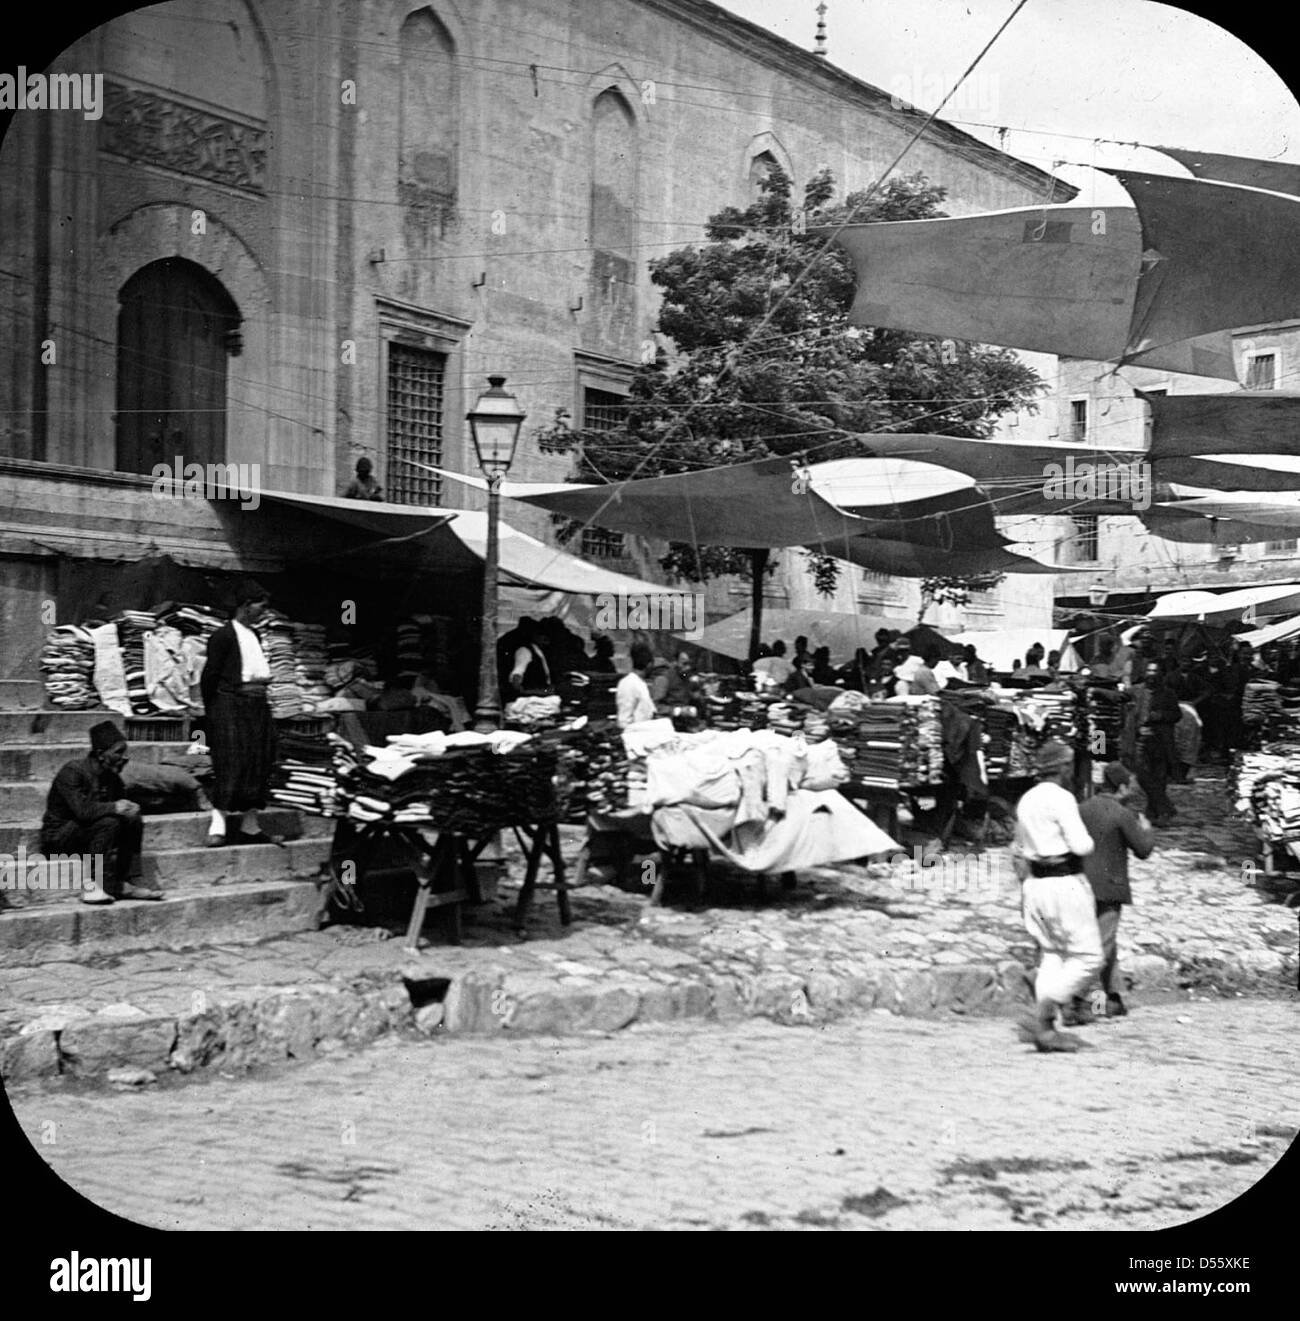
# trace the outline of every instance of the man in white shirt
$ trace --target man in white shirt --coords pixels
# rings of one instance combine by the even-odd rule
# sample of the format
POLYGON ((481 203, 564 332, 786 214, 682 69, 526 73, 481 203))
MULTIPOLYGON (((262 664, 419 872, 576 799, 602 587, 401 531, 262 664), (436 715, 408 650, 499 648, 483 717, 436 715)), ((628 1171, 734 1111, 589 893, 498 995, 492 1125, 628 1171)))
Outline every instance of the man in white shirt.
POLYGON ((782 686, 793 672, 794 666, 785 656, 786 647, 783 641, 778 640, 773 644, 771 656, 757 658, 753 665, 753 670, 756 675, 765 675, 771 686, 782 686))
POLYGON ((654 662, 654 653, 646 643, 634 643, 630 649, 631 671, 620 680, 615 691, 617 719, 620 728, 625 729, 631 725, 656 718, 656 708, 645 676, 654 662))
POLYGON ((1074 754, 1069 747, 1050 739, 1039 749, 1036 759, 1037 784, 1024 794, 1017 807, 1016 848, 1024 870, 1022 898, 1025 927, 1040 946, 1041 956, 1035 984, 1036 1014, 1021 1023, 1022 1040, 1031 1041, 1040 1052, 1078 1050, 1080 1041, 1056 1028, 1057 1011, 1085 991, 1102 964, 1103 952, 1092 890, 1084 875, 1082 859, 1094 851, 1094 841, 1082 819, 1072 790, 1074 754))

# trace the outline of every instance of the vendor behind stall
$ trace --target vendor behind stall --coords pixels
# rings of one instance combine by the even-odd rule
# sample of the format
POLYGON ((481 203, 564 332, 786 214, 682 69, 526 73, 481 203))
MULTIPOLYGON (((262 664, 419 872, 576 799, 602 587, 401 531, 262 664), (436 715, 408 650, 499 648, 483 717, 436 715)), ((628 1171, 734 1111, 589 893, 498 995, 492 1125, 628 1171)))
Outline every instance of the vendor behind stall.
POLYGON ((232 620, 212 633, 200 685, 205 711, 205 725, 213 772, 212 800, 214 807, 207 842, 210 847, 228 843, 228 815, 241 812, 241 822, 232 842, 239 844, 273 843, 261 830, 256 811, 266 806, 268 781, 274 760, 274 732, 267 694, 271 671, 253 626, 265 611, 269 598, 265 590, 253 583, 240 591, 232 620))
POLYGON ((654 652, 647 643, 633 643, 629 653, 631 669, 619 682, 616 689, 616 708, 619 727, 626 729, 631 725, 656 718, 656 707, 645 678, 654 662, 654 652))
POLYGON ((660 715, 672 716, 685 714, 688 709, 693 712, 700 702, 700 681, 696 675, 690 653, 684 649, 677 651, 674 665, 656 674, 650 686, 651 696, 660 715))

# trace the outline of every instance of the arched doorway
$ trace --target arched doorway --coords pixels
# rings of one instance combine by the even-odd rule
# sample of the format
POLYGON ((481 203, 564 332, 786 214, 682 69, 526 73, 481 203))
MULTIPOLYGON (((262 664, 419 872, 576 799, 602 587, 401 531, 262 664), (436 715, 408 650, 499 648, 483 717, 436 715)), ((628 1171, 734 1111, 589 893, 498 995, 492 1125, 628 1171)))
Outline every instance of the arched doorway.
POLYGON ((227 356, 240 352, 238 330, 242 315, 220 282, 194 262, 175 257, 155 261, 138 270, 124 285, 119 296, 116 437, 116 467, 119 471, 149 473, 157 464, 173 464, 179 455, 184 464, 225 461, 227 394, 227 356))

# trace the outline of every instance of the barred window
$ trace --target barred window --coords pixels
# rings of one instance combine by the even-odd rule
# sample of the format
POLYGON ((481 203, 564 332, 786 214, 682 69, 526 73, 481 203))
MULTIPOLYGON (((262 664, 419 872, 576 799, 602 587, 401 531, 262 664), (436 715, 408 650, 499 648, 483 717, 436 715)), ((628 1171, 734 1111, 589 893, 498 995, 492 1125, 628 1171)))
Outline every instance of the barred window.
POLYGON ((1071 442, 1077 444, 1088 444, 1088 401, 1084 399, 1071 400, 1071 442))
POLYGON ((444 387, 447 355, 396 343, 388 344, 386 496, 390 502, 423 505, 439 505, 442 483, 437 475, 412 466, 409 461, 442 466, 444 387))
MULTIPOLYGON (((583 425, 585 429, 603 432, 618 431, 623 425, 627 415, 627 404, 625 396, 612 392, 588 387, 583 389, 583 425)), ((581 553, 595 558, 610 559, 625 557, 625 534, 597 527, 588 527, 583 530, 581 538, 581 553)))
POLYGON ((1272 353, 1255 353, 1247 358, 1247 373, 1246 388, 1252 390, 1276 389, 1276 355, 1272 353))
POLYGON ((1099 515, 1075 515, 1073 519, 1074 529, 1074 536, 1067 546, 1069 557, 1066 562, 1077 563, 1093 563, 1099 559, 1099 515))

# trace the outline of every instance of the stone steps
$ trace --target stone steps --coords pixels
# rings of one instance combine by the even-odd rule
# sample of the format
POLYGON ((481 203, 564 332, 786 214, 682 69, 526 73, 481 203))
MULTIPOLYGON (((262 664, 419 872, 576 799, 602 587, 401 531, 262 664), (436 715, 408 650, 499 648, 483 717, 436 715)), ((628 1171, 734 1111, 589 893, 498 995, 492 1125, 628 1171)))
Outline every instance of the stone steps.
MULTIPOLYGON (((210 812, 195 811, 144 816, 143 850, 144 854, 190 848, 206 848, 206 840, 211 818, 210 812)), ((15 854, 21 844, 29 854, 40 851, 40 820, 47 792, 44 787, 22 785, 22 792, 12 797, 26 804, 34 804, 35 812, 28 810, 20 821, 10 821, 7 813, 0 815, 0 854, 15 854)), ((259 813, 259 821, 264 832, 285 840, 330 838, 333 832, 332 821, 286 809, 271 808, 259 813)))
POLYGON ((26 907, 0 913, 0 966, 17 967, 57 962, 81 963, 90 959, 139 950, 241 944, 316 929, 322 905, 322 893, 312 882, 300 880, 255 880, 242 877, 236 882, 211 891, 180 891, 158 902, 122 901, 106 906, 87 906, 74 901, 26 907))
MULTIPOLYGON (((88 748, 90 728, 104 721, 111 721, 125 730, 128 719, 108 710, 71 711, 44 707, 38 708, 0 710, 0 745, 7 746, 13 743, 61 743, 74 742, 88 748)), ((156 723, 179 723, 182 717, 178 716, 173 718, 165 717, 156 723)))
POLYGON ((0 680, 0 711, 37 709, 43 706, 45 700, 44 685, 40 679, 32 679, 7 678, 0 680))
MULTIPOLYGON (((68 761, 85 757, 90 751, 88 737, 80 741, 46 742, 7 741, 0 745, 0 783, 29 780, 43 781, 46 788, 60 768, 68 761)), ((133 742, 130 746, 130 759, 141 764, 157 764, 165 760, 179 760, 185 756, 189 745, 182 742, 133 742)))
MULTIPOLYGON (((281 846, 271 845, 229 846, 215 849, 190 847, 148 852, 141 855, 144 882, 170 893, 201 894, 230 885, 260 882, 300 880, 315 876, 322 862, 328 858, 331 840, 327 837, 294 840, 281 846)), ((3 892, 13 911, 79 905, 80 889, 19 890, 7 889, 3 892)), ((220 939, 220 932, 207 932, 209 939, 220 939)), ((0 922, 8 920, 7 913, 0 922)))

